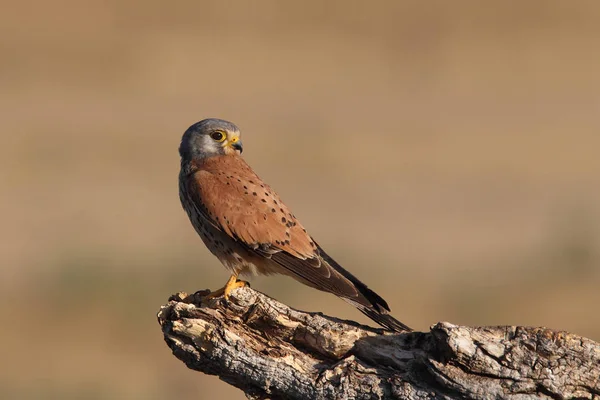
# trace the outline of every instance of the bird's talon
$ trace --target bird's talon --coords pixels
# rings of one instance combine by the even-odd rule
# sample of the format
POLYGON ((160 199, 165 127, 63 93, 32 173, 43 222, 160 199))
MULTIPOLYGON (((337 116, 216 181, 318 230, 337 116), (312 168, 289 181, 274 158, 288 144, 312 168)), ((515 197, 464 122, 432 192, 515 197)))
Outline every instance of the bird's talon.
POLYGON ((248 282, 241 280, 236 280, 228 284, 224 289, 224 296, 227 301, 228 301, 232 291, 238 288, 249 286, 248 282))
POLYGON ((223 295, 225 291, 225 287, 224 287, 209 293, 202 296, 203 299, 208 299, 206 300, 213 299, 223 296, 223 295))

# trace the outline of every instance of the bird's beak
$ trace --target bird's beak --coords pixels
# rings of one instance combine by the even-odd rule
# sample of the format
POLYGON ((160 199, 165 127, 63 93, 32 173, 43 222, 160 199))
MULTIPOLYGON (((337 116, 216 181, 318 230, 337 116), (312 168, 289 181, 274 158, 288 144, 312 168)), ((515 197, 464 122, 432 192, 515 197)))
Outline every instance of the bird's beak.
POLYGON ((230 138, 229 145, 230 147, 240 152, 240 155, 243 151, 243 148, 242 143, 239 137, 236 136, 231 139, 230 138))
POLYGON ((242 142, 238 140, 238 141, 234 143, 231 145, 234 149, 239 151, 240 153, 240 155, 243 151, 243 149, 242 142))

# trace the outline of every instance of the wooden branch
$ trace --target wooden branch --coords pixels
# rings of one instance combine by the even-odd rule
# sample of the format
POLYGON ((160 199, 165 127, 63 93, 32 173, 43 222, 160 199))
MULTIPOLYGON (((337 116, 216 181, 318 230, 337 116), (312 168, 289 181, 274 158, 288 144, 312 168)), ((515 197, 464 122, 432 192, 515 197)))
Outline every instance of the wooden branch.
POLYGON ((188 296, 183 292, 172 296, 167 304, 161 307, 158 317, 166 341, 175 356, 192 369, 217 376, 244 391, 249 398, 260 399, 574 399, 600 399, 600 344, 573 334, 540 328, 516 327, 492 327, 470 328, 443 322, 435 324, 428 333, 416 332, 395 334, 322 315, 295 310, 250 288, 242 288, 233 292, 228 302, 221 298, 206 300, 201 292, 188 296))

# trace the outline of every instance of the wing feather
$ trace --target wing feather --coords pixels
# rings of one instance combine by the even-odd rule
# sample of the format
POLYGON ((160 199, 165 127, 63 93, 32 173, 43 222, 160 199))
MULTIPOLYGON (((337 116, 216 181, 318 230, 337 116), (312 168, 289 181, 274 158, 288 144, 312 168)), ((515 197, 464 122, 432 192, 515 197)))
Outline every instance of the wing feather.
POLYGON ((394 330, 406 330, 407 327, 387 314, 389 307, 383 299, 326 254, 314 241, 274 191, 257 176, 240 156, 217 156, 202 161, 194 173, 187 178, 188 192, 194 198, 199 214, 215 227, 239 242, 258 255, 270 259, 282 267, 287 274, 317 289, 332 293, 347 300, 362 312, 382 325, 394 330))
POLYGON ((214 225, 232 237, 255 249, 269 247, 268 252, 284 251, 301 258, 314 258, 316 245, 298 221, 273 190, 254 173, 242 158, 233 156, 211 157, 202 163, 201 168, 190 177, 194 190, 190 192, 197 194, 199 201, 205 209, 205 213, 214 225))

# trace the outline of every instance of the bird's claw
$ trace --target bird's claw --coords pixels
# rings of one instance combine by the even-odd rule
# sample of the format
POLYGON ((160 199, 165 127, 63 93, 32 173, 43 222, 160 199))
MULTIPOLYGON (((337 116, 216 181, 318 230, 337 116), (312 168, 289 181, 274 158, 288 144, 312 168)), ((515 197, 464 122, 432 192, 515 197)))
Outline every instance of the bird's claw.
POLYGON ((214 299, 220 297, 224 297, 226 301, 229 301, 229 298, 233 290, 237 289, 242 287, 249 286, 248 282, 242 280, 238 280, 235 276, 232 275, 224 287, 203 296, 204 299, 214 299))

